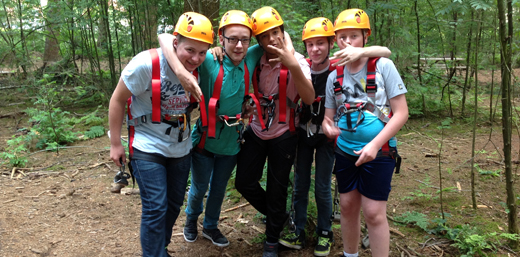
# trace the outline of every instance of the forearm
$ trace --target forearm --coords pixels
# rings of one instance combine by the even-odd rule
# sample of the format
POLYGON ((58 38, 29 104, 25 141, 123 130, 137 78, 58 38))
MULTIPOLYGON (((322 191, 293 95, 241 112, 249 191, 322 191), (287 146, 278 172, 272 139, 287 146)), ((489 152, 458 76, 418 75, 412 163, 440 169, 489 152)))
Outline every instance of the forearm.
POLYGON ((307 79, 304 75, 301 69, 300 70, 299 66, 296 72, 291 71, 292 78, 293 78, 296 89, 300 97, 305 104, 310 105, 314 102, 315 93, 311 80, 307 79))
POLYGON ((121 134, 121 130, 125 112, 125 106, 128 98, 132 96, 132 94, 125 85, 124 81, 120 78, 117 86, 110 100, 109 107, 109 126, 111 137, 110 136, 111 145, 116 146, 121 145, 121 139, 120 141, 121 134))
POLYGON ((395 97, 395 99, 391 99, 390 101, 392 108, 393 112, 393 116, 385 126, 381 132, 373 139, 371 143, 372 143, 379 148, 384 144, 391 138, 397 134, 398 132, 407 121, 408 119, 408 108, 406 102, 405 95, 400 95, 395 97))
POLYGON ((382 46, 371 46, 362 48, 363 50, 363 57, 384 57, 388 58, 391 54, 391 51, 386 47, 382 46))
POLYGON ((113 96, 110 101, 109 110, 109 119, 110 139, 111 145, 116 146, 121 145, 121 135, 122 125, 124 117, 125 108, 124 103, 117 101, 113 96))

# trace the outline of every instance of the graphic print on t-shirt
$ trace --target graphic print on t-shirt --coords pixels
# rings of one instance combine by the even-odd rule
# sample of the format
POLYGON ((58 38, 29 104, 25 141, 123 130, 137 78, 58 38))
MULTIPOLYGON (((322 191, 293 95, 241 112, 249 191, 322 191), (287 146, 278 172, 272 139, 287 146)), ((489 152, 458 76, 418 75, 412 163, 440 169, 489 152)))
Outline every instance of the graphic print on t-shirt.
POLYGON ((161 80, 161 105, 162 113, 171 115, 176 114, 183 113, 185 109, 189 106, 190 100, 188 95, 185 91, 181 84, 174 84, 168 80, 161 80))

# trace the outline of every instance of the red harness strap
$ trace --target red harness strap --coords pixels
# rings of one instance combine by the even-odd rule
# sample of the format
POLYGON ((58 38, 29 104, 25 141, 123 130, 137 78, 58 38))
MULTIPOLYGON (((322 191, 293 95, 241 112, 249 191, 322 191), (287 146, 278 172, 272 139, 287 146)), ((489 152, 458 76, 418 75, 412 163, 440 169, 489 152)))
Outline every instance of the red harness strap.
MULTIPOLYGON (((376 63, 381 57, 372 57, 368 59, 367 68, 367 76, 366 89, 367 97, 371 99, 375 105, 375 97, 377 92, 376 75, 376 63)), ((334 83, 334 92, 336 96, 343 94, 343 89, 342 89, 344 74, 344 67, 336 66, 337 75, 336 79, 339 83, 334 83)), ((381 149, 383 155, 389 155, 390 151, 389 143, 387 140, 381 149)), ((392 112, 388 115, 389 119, 392 115, 392 112)), ((348 103, 345 105, 349 105, 348 103)))
POLYGON ((152 62, 152 123, 156 124, 161 123, 161 91, 160 68, 160 60, 156 48, 148 50, 151 56, 152 62))
MULTIPOLYGON (((133 126, 128 126, 129 142, 129 158, 131 159, 133 156, 133 144, 135 132, 135 127, 133 126)), ((130 107, 131 107, 132 97, 129 97, 127 101, 127 108, 128 120, 129 120, 133 119, 130 107)))
MULTIPOLYGON (((163 118, 161 112, 161 95, 160 64, 160 59, 158 55, 157 49, 149 49, 152 61, 152 100, 152 123, 156 124, 160 124, 163 118)), ((130 159, 133 155, 133 145, 135 134, 135 126, 128 126, 129 134, 129 151, 130 159)), ((134 119, 131 113, 131 109, 132 97, 127 100, 127 112, 129 121, 134 119)), ((190 99, 190 104, 196 103, 195 97, 191 96, 190 99)), ((198 81, 198 71, 194 69, 193 74, 198 81)), ((205 106, 203 96, 202 96, 201 106, 205 106)), ((205 113, 205 108, 200 108, 204 110, 205 113)), ((165 119, 169 119, 166 116, 165 119)), ((187 121, 181 121, 184 122, 189 122, 187 121)), ((201 114, 203 111, 201 109, 201 114)))
MULTIPOLYGON (((216 135, 216 124, 218 120, 217 111, 219 107, 219 101, 221 93, 224 74, 224 70, 223 65, 221 65, 214 86, 212 96, 209 101, 208 106, 208 113, 206 113, 205 102, 202 98, 201 105, 201 117, 203 132, 201 136, 201 140, 197 146, 200 149, 204 149, 206 138, 207 137, 215 139, 216 135)), ((244 61, 244 79, 245 87, 244 98, 251 97, 255 103, 259 107, 256 109, 260 110, 258 100, 253 93, 249 94, 249 83, 250 79, 249 75, 249 71, 244 61)), ((242 115, 241 113, 235 116, 238 120, 242 115)), ((265 126, 262 121, 262 127, 265 128, 265 126)), ((229 117, 226 114, 225 117, 229 117)))
POLYGON ((224 73, 223 65, 220 65, 220 69, 218 75, 214 84, 213 92, 212 96, 209 101, 208 108, 208 116, 206 116, 208 121, 208 131, 207 136, 211 138, 215 138, 216 132, 217 112, 217 108, 219 108, 219 100, 220 98, 223 79, 224 73))
MULTIPOLYGON (((278 97, 279 103, 279 124, 286 124, 287 120, 286 113, 287 103, 288 99, 286 95, 287 94, 288 76, 289 72, 288 68, 282 65, 280 71, 278 83, 279 83, 278 97)), ((258 87, 259 79, 259 66, 257 66, 254 71, 253 78, 254 95, 258 98, 266 98, 263 94, 259 92, 259 85, 258 87)), ((295 122, 295 112, 294 108, 291 108, 290 118, 289 123, 291 133, 296 131, 295 122)), ((269 128, 264 129, 264 121, 260 115, 262 114, 259 103, 255 102, 257 106, 257 111, 260 122, 262 125, 263 131, 269 128)), ((300 98, 299 98, 298 94, 292 102, 296 104, 300 98)), ((275 100, 275 95, 270 95, 272 96, 268 96, 268 100, 275 100)))

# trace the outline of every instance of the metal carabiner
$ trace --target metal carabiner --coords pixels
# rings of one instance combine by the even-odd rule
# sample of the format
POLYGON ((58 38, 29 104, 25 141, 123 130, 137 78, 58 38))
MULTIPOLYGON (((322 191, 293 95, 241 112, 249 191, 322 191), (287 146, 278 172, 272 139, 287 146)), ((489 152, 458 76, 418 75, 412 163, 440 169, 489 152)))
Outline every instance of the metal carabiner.
POLYGON ((114 179, 114 183, 126 186, 129 184, 128 181, 129 178, 131 178, 130 174, 126 172, 125 171, 125 165, 121 157, 120 161, 121 165, 119 172, 115 175, 114 179))

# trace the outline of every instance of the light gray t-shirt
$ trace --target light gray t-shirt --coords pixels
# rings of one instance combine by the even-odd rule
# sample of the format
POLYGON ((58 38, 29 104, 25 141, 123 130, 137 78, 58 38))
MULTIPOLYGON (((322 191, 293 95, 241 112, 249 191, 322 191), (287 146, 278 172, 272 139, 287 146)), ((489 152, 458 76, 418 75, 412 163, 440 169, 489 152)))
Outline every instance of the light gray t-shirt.
MULTIPOLYGON (((388 115, 391 111, 389 99, 408 92, 392 60, 382 57, 376 62, 376 82, 377 86, 376 101, 375 103, 384 114, 388 115)), ((367 95, 365 92, 367 72, 367 65, 364 66, 359 72, 352 74, 347 70, 348 65, 346 65, 344 69, 344 75, 342 89, 347 92, 345 96, 350 103, 364 102, 367 101, 367 95)), ((327 82, 325 108, 337 109, 335 99, 333 83, 336 81, 337 71, 333 70, 329 75, 327 82)))
MULTIPOLYGON (((375 104, 381 111, 387 115, 391 112, 390 99, 407 92, 403 82, 399 74, 392 61, 386 58, 380 58, 376 63, 376 77, 377 91, 375 99, 375 104)), ((353 151, 359 151, 367 144, 377 136, 384 127, 384 123, 379 118, 367 111, 364 119, 362 123, 358 125, 356 132, 342 130, 337 142, 337 146, 344 152, 351 155, 356 155, 353 151)), ((342 103, 346 100, 350 103, 367 102, 367 94, 365 93, 367 72, 367 64, 359 72, 352 74, 345 68, 342 88, 345 92, 342 96, 342 103)), ((336 110, 337 106, 334 91, 334 86, 333 84, 336 80, 337 72, 335 69, 329 76, 327 80, 326 97, 325 107, 336 110)), ((344 115, 338 122, 338 126, 344 129, 348 129, 347 115, 344 115)), ((350 115, 352 124, 356 124, 358 113, 356 112, 350 115)), ((394 136, 389 142, 389 147, 396 147, 396 141, 394 136)))
MULTIPOLYGON (((178 143, 179 131, 180 127, 174 128, 166 123, 154 124, 149 121, 147 123, 135 127, 135 133, 132 146, 137 149, 143 152, 160 154, 169 158, 177 158, 185 156, 190 152, 192 145, 190 136, 191 132, 189 126, 183 133, 183 137, 184 141, 178 143), (170 135, 166 134, 166 131, 171 128, 170 135)), ((134 57, 122 72, 121 78, 132 93, 131 114, 133 118, 152 113, 152 104, 151 100, 152 92, 151 84, 152 76, 152 61, 149 51, 143 51, 134 57)), ((161 115, 169 114, 170 115, 184 113, 190 102, 189 94, 185 92, 178 79, 169 66, 160 49, 157 49, 161 68, 161 115)))

